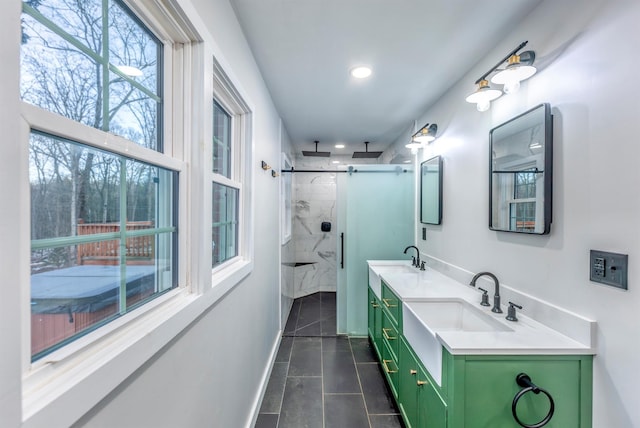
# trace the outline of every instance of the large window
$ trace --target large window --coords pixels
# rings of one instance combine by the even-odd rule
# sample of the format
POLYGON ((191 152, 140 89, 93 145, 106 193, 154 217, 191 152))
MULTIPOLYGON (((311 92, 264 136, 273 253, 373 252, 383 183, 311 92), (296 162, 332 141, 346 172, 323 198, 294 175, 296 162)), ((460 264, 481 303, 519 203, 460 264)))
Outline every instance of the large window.
POLYGON ((119 0, 27 0, 23 2, 21 66, 21 96, 24 101, 89 126, 117 134, 145 147, 162 151, 161 115, 162 89, 162 44, 119 0))
POLYGON ((212 286, 217 285, 227 277, 229 272, 251 269, 252 250, 251 181, 251 110, 240 93, 214 57, 213 62, 213 98, 211 103, 212 131, 210 146, 210 177, 211 189, 212 249, 211 264, 213 269, 212 286))
POLYGON ((45 111, 50 113, 29 113, 29 176, 31 196, 31 288, 31 352, 33 361, 47 354, 177 286, 177 240, 178 172, 180 163, 164 153, 162 92, 168 85, 162 72, 163 44, 121 0, 27 0, 22 3, 21 95, 27 111, 45 111), (112 133, 122 138, 113 143, 112 133))
POLYGON ((32 132, 30 140, 31 235, 31 346, 34 359, 113 319, 176 285, 175 246, 175 216, 174 209, 176 172, 38 132, 32 132))

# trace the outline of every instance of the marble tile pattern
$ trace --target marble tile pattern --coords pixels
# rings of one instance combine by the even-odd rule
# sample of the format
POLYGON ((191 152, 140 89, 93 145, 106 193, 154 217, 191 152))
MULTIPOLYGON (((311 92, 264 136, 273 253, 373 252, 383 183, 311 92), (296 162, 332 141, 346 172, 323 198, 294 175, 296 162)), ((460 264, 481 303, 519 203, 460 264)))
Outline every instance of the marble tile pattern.
MULTIPOLYGON (((337 238, 336 186, 337 182, 336 173, 296 173, 293 182, 294 211, 293 216, 292 240, 294 241, 296 262, 309 262, 310 264, 299 266, 294 269, 294 298, 300 297, 321 291, 335 291, 337 278, 336 262, 337 238), (331 222, 331 232, 321 232, 321 222, 331 222)), ((295 162, 296 169, 331 169, 328 158, 313 159, 298 157, 295 162)))
MULTIPOLYGON (((337 249, 339 236, 337 230, 337 173, 326 172, 307 173, 302 172, 294 174, 292 182, 293 186, 293 216, 292 239, 295 250, 295 262, 308 262, 311 264, 295 267, 294 272, 293 286, 295 298, 323 291, 336 292, 337 276, 337 249), (322 232, 320 228, 323 221, 331 222, 332 227, 330 232, 322 232)), ((337 153, 337 149, 322 146, 318 151, 333 151, 330 158, 296 156, 293 167, 298 170, 321 170, 334 171, 338 168, 344 169, 347 164, 378 164, 378 159, 358 159, 354 163, 350 153, 337 153), (340 160, 342 167, 332 164, 333 160, 340 160)))

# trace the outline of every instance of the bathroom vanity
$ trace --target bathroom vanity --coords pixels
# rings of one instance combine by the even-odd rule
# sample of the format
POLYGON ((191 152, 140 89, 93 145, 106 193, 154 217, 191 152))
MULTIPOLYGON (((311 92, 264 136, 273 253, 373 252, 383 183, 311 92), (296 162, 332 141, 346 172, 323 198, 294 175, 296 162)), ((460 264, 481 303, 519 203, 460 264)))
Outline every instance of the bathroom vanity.
POLYGON ((517 322, 505 320, 506 311, 499 315, 480 305, 481 292, 433 270, 421 271, 405 262, 387 261, 369 261, 369 292, 368 333, 389 385, 407 426, 417 428, 484 428, 532 426, 591 428, 593 346, 589 343, 582 343, 520 313, 517 322), (516 376, 525 373, 536 388, 527 389, 516 382, 516 376))

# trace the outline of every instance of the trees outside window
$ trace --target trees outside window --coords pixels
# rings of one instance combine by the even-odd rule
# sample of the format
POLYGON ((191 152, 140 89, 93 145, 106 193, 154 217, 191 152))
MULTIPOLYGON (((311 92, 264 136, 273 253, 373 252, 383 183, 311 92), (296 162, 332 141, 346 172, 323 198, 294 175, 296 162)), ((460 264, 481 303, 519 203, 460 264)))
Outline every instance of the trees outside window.
POLYGON ((120 0, 27 0, 22 3, 21 96, 25 103, 99 130, 119 136, 150 151, 137 150, 137 160, 120 150, 99 149, 74 127, 62 136, 46 131, 46 124, 33 123, 29 139, 29 172, 31 195, 31 330, 32 358, 36 359, 117 317, 177 285, 177 173, 145 159, 158 159, 150 154, 163 151, 162 79, 163 44, 120 0))

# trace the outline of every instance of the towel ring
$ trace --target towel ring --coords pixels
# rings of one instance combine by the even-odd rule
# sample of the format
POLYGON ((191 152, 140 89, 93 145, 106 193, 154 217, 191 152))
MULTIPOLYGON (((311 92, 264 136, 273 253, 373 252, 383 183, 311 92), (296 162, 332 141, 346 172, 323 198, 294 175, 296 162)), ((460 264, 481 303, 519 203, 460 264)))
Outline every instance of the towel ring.
POLYGON ((512 403, 512 413, 514 418, 519 425, 525 428, 541 428, 548 424, 553 416, 555 408, 553 399, 547 391, 533 384, 529 376, 524 373, 521 373, 516 376, 516 383, 523 388, 515 396, 512 403), (543 393, 548 398, 550 406, 549 412, 541 421, 534 424, 526 424, 521 421, 518 416, 516 407, 518 402, 522 396, 531 391, 535 394, 543 393))

